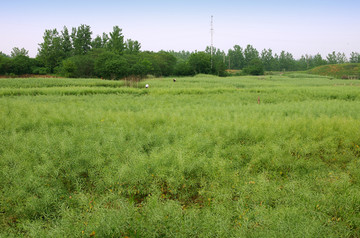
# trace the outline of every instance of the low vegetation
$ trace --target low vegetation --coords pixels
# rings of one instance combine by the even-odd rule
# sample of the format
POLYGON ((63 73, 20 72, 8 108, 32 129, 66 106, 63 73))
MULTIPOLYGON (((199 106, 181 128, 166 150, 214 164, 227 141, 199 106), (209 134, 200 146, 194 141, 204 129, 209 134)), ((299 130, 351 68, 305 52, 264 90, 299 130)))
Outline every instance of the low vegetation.
POLYGON ((344 64, 330 65, 326 65, 314 68, 308 71, 309 73, 314 74, 333 77, 335 78, 346 79, 360 79, 360 64, 358 63, 353 63, 349 64, 344 64))
POLYGON ((0 79, 0 237, 223 237, 360 237, 360 132, 360 82, 297 73, 293 74, 220 78, 215 76, 202 75, 180 78, 174 83, 172 78, 151 79, 129 86, 123 81, 102 81, 98 79, 0 79), (147 90, 145 84, 151 85, 147 90))

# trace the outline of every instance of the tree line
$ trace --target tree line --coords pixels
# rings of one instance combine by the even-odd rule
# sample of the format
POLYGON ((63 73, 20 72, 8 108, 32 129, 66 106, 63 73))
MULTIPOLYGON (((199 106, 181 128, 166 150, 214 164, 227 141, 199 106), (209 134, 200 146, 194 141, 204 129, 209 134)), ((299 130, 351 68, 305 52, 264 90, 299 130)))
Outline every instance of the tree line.
POLYGON ((45 30, 43 37, 43 42, 39 44, 38 52, 35 58, 29 58, 27 49, 14 47, 10 56, 0 52, 0 75, 45 74, 55 74, 66 77, 98 77, 115 80, 129 77, 142 78, 150 74, 158 77, 174 75, 183 76, 193 75, 201 73, 226 76, 226 69, 242 70, 243 74, 252 74, 257 75, 264 74, 264 71, 290 71, 305 70, 327 64, 360 63, 360 53, 352 52, 348 60, 344 53, 334 51, 324 58, 319 54, 313 55, 304 55, 299 59, 295 59, 291 53, 283 51, 279 54, 273 53, 271 49, 265 49, 260 52, 250 44, 243 48, 237 44, 226 52, 213 48, 213 55, 209 46, 203 51, 196 52, 182 51, 178 52, 172 51, 161 51, 157 52, 147 51, 141 51, 141 45, 138 41, 125 38, 120 27, 114 25, 112 32, 104 33, 93 38, 90 26, 82 24, 69 30, 65 25, 61 31, 55 29, 45 30))

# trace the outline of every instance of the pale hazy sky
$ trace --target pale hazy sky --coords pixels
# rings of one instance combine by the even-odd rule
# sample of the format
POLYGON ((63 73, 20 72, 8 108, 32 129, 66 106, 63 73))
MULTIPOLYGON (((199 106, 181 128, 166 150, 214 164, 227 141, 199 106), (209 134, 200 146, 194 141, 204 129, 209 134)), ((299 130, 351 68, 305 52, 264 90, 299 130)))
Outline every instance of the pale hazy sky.
POLYGON ((10 54, 12 48, 17 47, 29 50, 29 56, 34 57, 37 53, 38 44, 42 42, 45 29, 52 29, 57 28, 59 32, 65 25, 70 29, 81 24, 90 25, 94 38, 104 32, 109 33, 116 24, 123 29, 124 36, 140 42, 143 50, 157 51, 162 50, 188 51, 203 50, 211 43, 210 24, 211 15, 214 15, 214 46, 225 51, 237 44, 244 48, 250 44, 260 51, 265 48, 271 48, 275 54, 284 50, 293 54, 295 58, 299 58, 302 54, 313 54, 320 53, 324 57, 333 51, 344 52, 348 58, 352 51, 360 52, 360 0, 266 0, 253 0, 241 1, 224 0, 220 1, 210 0, 193 0, 171 1, 155 0, 151 1, 137 0, 118 1, 112 0, 60 0, 0 0, 0 51, 10 54))

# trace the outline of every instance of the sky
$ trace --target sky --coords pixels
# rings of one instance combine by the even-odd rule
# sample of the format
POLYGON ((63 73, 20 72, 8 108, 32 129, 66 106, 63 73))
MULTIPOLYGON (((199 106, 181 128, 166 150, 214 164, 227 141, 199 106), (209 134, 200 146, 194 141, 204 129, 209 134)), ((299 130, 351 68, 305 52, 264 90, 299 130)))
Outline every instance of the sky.
POLYGON ((13 47, 24 48, 29 51, 29 57, 35 57, 39 48, 38 44, 42 43, 45 30, 55 28, 60 32, 65 25, 70 29, 84 24, 90 26, 93 33, 92 37, 111 32, 113 27, 117 25, 122 28, 125 39, 138 40, 141 44, 142 50, 157 51, 161 50, 190 51, 202 51, 211 44, 211 16, 213 16, 213 43, 215 47, 226 52, 235 45, 240 45, 243 49, 249 44, 253 46, 260 52, 265 48, 279 54, 283 50, 290 52, 297 59, 306 54, 313 55, 319 53, 324 57, 333 51, 345 53, 348 58, 351 52, 360 52, 360 0, 240 0, 236 1, 230 0, 183 0, 175 1, 155 0, 151 1, 139 0, 116 1, 112 0, 10 0, 0 0, 0 51, 9 55, 13 47))

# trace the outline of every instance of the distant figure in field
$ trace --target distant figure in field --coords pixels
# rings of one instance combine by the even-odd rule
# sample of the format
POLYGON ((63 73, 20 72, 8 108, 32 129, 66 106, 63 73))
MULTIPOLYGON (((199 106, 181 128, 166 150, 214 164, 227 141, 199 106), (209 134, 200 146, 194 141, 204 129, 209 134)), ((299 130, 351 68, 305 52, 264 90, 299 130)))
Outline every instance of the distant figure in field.
POLYGON ((146 84, 145 87, 148 88, 149 88, 149 84, 146 84))
POLYGON ((176 79, 174 77, 173 82, 176 82, 176 79))

